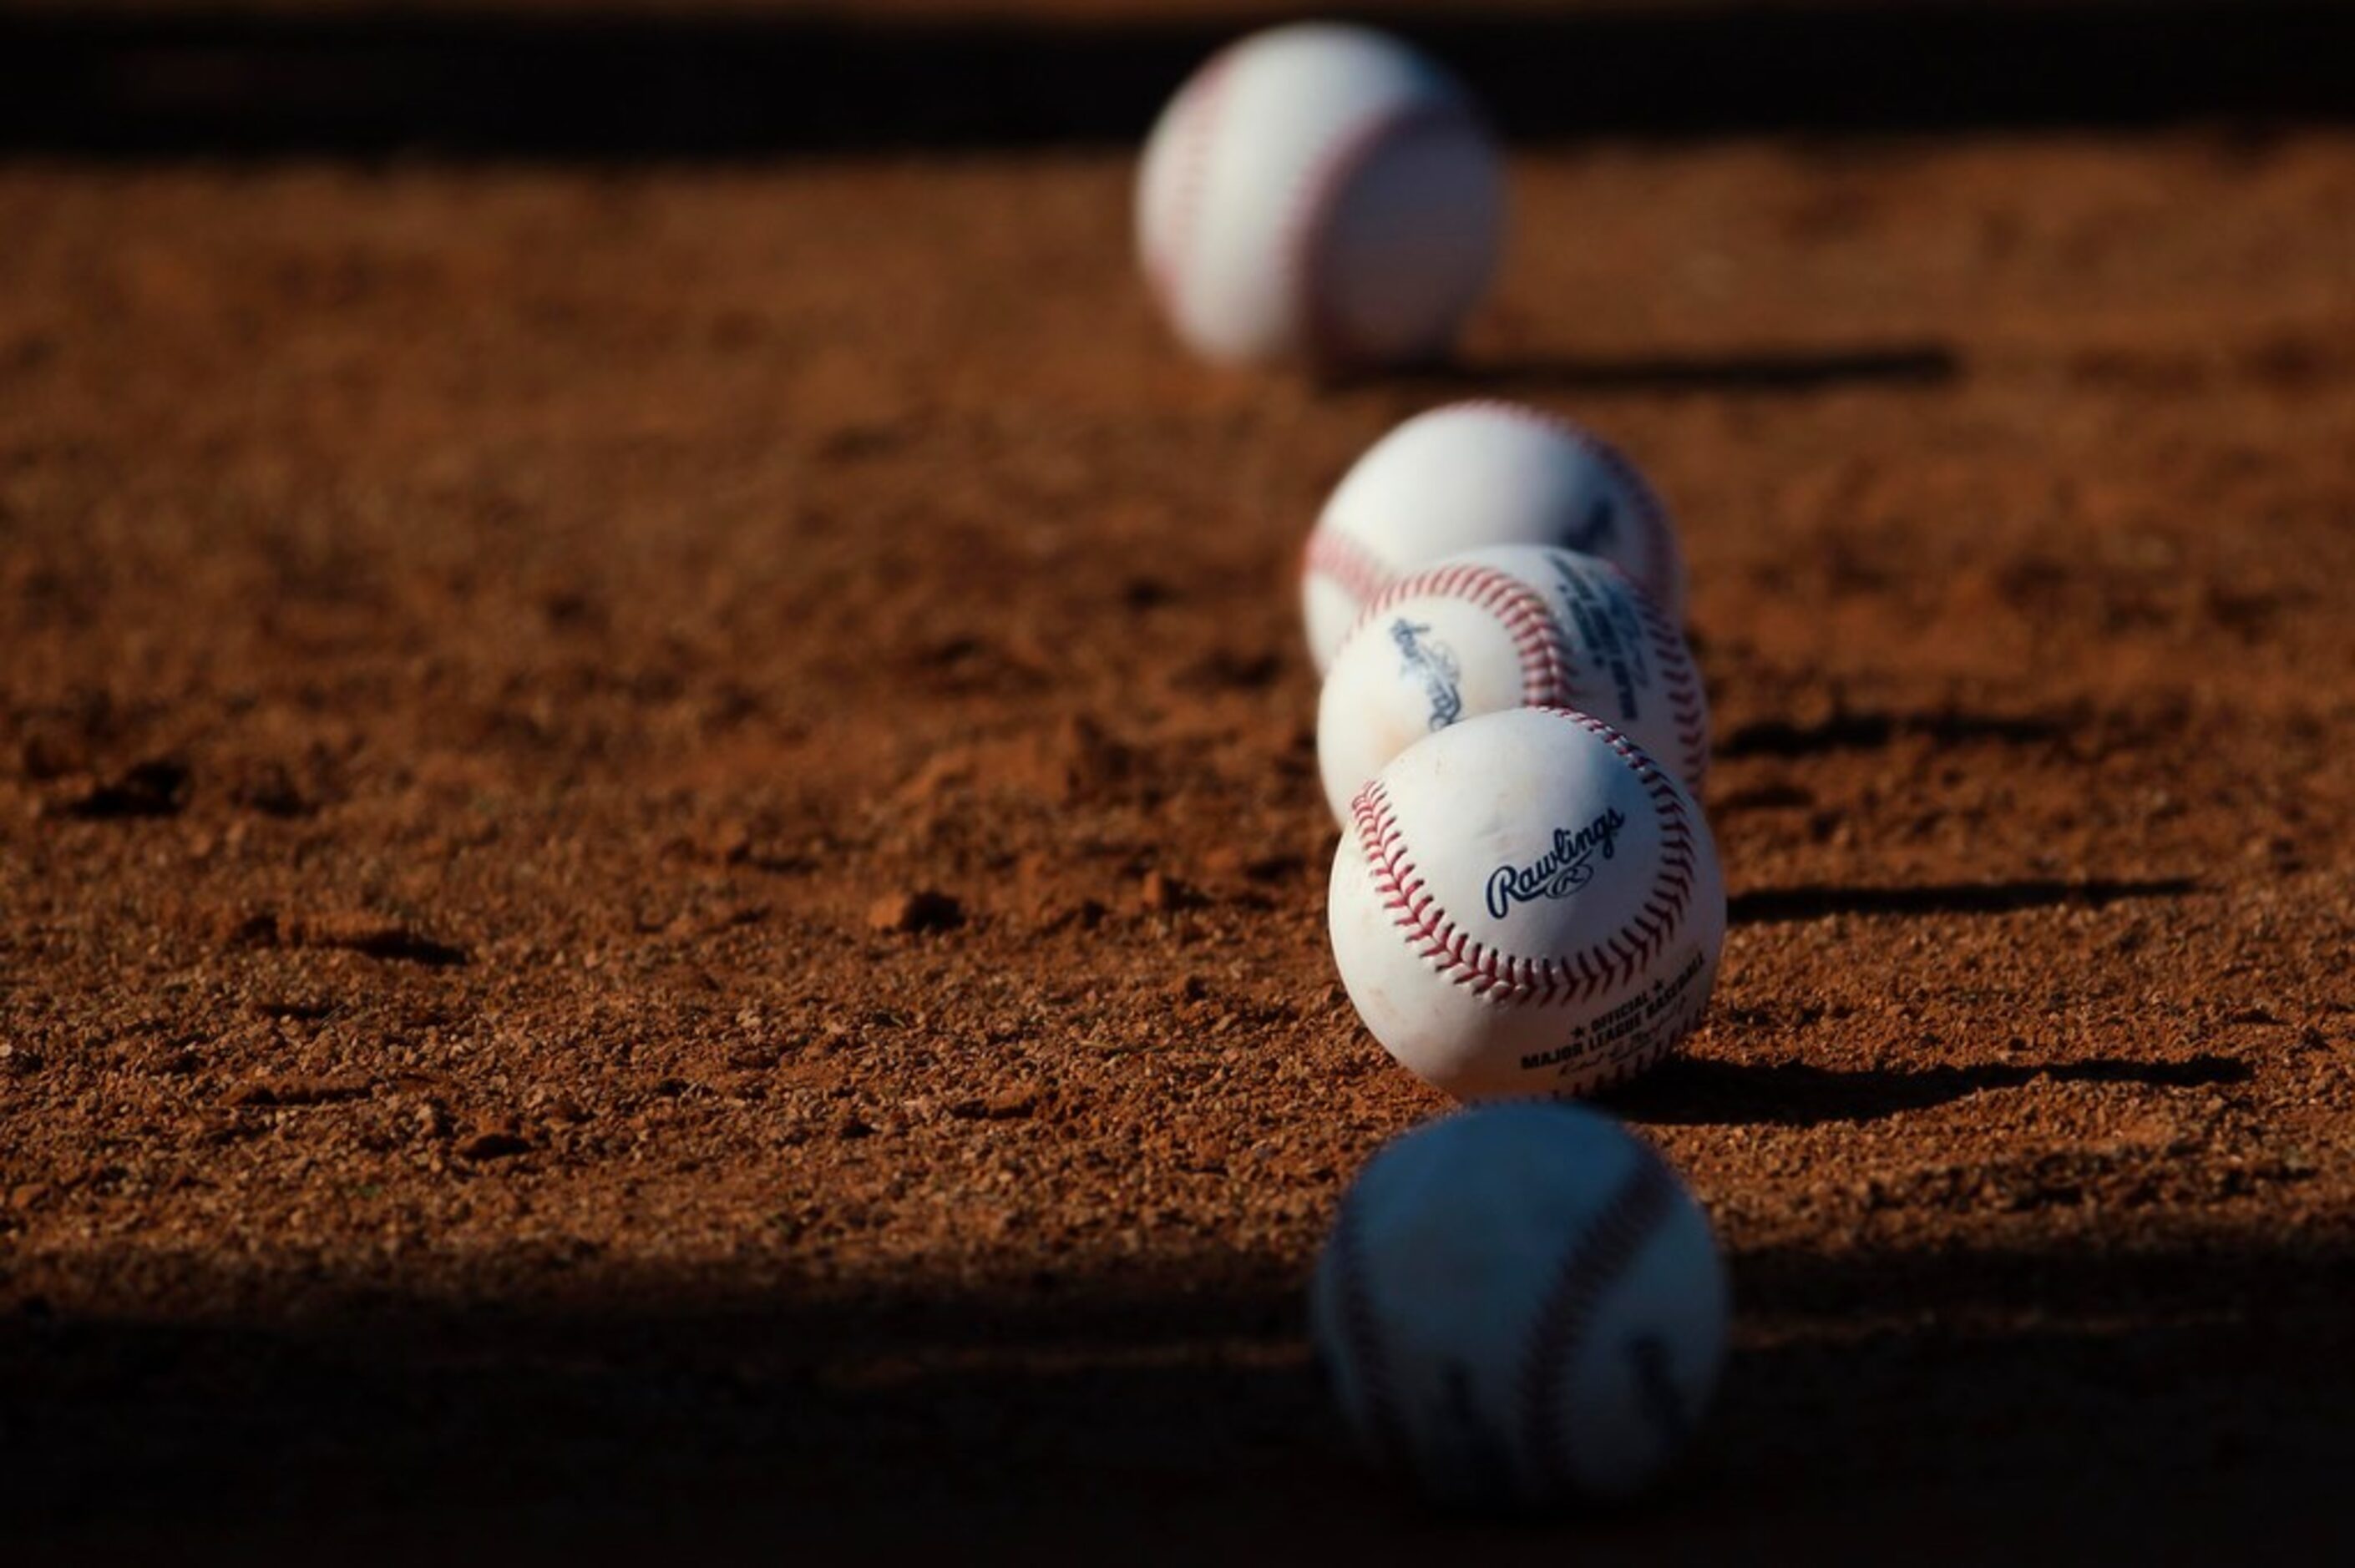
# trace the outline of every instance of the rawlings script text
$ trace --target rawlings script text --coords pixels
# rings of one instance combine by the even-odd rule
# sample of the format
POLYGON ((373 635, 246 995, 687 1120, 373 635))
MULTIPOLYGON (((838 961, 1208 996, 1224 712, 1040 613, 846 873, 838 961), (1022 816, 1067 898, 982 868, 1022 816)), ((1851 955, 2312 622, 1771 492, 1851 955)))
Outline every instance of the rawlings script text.
POLYGON ((1559 899, 1585 885, 1594 874, 1594 859, 1609 860, 1614 856, 1616 835, 1625 824, 1625 815, 1615 809, 1608 809, 1586 826, 1576 830, 1556 828, 1551 849, 1525 868, 1501 864, 1491 874, 1487 884, 1486 906, 1492 918, 1503 919, 1515 904, 1544 898, 1559 899))

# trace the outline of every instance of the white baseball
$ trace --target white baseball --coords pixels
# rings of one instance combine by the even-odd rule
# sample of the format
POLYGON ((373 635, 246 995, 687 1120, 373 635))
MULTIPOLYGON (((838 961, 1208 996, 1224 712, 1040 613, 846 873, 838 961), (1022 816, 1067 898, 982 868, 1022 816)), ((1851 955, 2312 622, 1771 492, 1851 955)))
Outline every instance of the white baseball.
POLYGON ((1337 819, 1348 821, 1349 802, 1366 780, 1412 743, 1464 719, 1521 705, 1569 706, 1602 718, 1651 753, 1698 797, 1710 760, 1705 694, 1681 632, 1618 568, 1594 556, 1538 546, 1503 546, 1454 556, 1396 580, 1374 599, 1337 651, 1321 690, 1316 733, 1319 764, 1327 800, 1337 819))
POLYGON ((1146 144, 1136 189, 1136 239, 1146 275, 1172 329, 1194 351, 1216 362, 1300 361, 1326 368, 1405 362, 1442 353, 1487 288, 1498 253, 1504 205, 1501 159, 1470 98, 1449 74, 1395 39, 1364 27, 1309 22, 1252 35, 1227 48, 1197 71, 1162 112, 1146 144))
POLYGON ((1410 1471, 1431 1491, 1454 1503, 1530 1506, 1630 1494, 1673 1459, 1704 1415, 1724 1360, 1729 1293, 1706 1216, 1656 1153, 1609 1118, 1579 1107, 1521 1103, 1469 1109, 1416 1129, 1381 1149, 1354 1182, 1319 1260, 1311 1293, 1315 1340, 1345 1415, 1376 1459, 1410 1471))
POLYGON ((1481 400, 1443 407, 1406 420, 1366 451, 1330 495, 1308 542, 1304 565, 1304 609, 1316 667, 1324 671, 1367 603, 1397 576, 1438 559, 1494 544, 1548 545, 1605 558, 1627 572, 1671 620, 1682 623, 1686 577, 1678 540, 1661 503, 1633 463, 1611 445, 1576 424, 1521 405, 1481 400))
POLYGON ((1585 1094, 1650 1066, 1699 1024, 1711 989, 1725 928, 1725 895, 1714 845, 1699 807, 1668 772, 1601 720, 1566 708, 1520 707, 1468 719, 1427 737, 1396 757, 1354 797, 1331 874, 1327 907, 1334 954, 1348 993, 1369 1029, 1399 1062, 1435 1086, 1461 1097, 1585 1094))

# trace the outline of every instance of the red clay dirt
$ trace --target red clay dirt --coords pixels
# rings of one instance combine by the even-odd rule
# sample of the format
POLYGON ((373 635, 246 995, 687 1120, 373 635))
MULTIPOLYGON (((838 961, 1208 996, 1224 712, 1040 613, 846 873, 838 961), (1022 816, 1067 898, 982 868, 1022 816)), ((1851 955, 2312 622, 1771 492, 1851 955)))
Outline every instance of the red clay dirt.
POLYGON ((1153 323, 1127 251, 1126 163, 1078 154, 602 172, 453 166, 0 166, 0 1456, 13 1536, 61 1553, 759 1550, 1096 1542, 1126 1556, 1485 1553, 1721 1562, 1728 1550, 1908 1559, 2316 1556, 2344 1545, 2355 1273, 2355 785, 2344 762, 2355 654, 2355 136, 2324 133, 1608 146, 1519 157, 1513 261, 1457 372, 1328 389, 1189 365, 1153 323), (1441 1519, 1357 1467, 1324 1407, 1305 1346, 1300 1284, 1343 1184, 1380 1140, 1444 1108, 1362 1034, 1335 981, 1322 927, 1328 854, 1293 568, 1319 498, 1358 450, 1410 411, 1465 395, 1519 396, 1595 424, 1646 465, 1682 522, 1720 749, 1707 800, 1734 897, 1713 1018, 1688 1054, 1614 1102, 1689 1173, 1729 1249, 1741 1316, 1722 1403, 1690 1465, 1644 1506, 1542 1530, 1441 1519))

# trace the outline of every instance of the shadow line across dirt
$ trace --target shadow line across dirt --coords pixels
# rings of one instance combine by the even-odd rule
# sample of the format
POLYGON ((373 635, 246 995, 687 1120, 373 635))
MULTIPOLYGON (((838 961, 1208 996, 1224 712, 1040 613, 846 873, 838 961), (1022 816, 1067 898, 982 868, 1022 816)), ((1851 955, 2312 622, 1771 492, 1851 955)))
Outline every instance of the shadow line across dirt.
POLYGON ((1716 748, 1719 758, 1798 758, 1885 747, 1906 736, 1920 736, 1945 747, 1982 742, 2030 746, 2061 740, 2087 725, 2083 715, 1997 715, 1949 710, 1913 712, 1870 710, 1839 713, 1812 724, 1774 719, 1751 722, 1730 732, 1716 748))
POLYGON ((1409 381, 1429 383, 1437 392, 1585 394, 1589 395, 1701 392, 1761 395, 1809 393, 1851 387, 1934 387, 1959 380, 1965 369, 1960 354, 1943 343, 1912 342, 1813 349, 1781 348, 1724 354, 1498 359, 1449 366, 1417 373, 1409 381))
POLYGON ((1734 1126, 1810 1126, 1871 1121, 1903 1111, 1934 1107, 1990 1089, 2019 1088, 2038 1081, 2141 1085, 2166 1087, 2210 1087, 2247 1082, 2253 1072, 2245 1063, 2208 1053, 2180 1061, 2087 1061, 2044 1063, 1996 1063, 1848 1072, 1800 1063, 1750 1065, 1685 1056, 1671 1059, 1609 1097, 1610 1109, 1638 1123, 1734 1126))
POLYGON ((1893 886, 1815 885, 1753 889, 1731 896, 1727 915, 1732 924, 1767 924, 1820 919, 1841 915, 1895 917, 1954 915, 2001 915, 2050 907, 2101 908, 2129 900, 2182 898, 2200 891, 2200 885, 2189 877, 2151 879, 2024 879, 1993 882, 1893 886))

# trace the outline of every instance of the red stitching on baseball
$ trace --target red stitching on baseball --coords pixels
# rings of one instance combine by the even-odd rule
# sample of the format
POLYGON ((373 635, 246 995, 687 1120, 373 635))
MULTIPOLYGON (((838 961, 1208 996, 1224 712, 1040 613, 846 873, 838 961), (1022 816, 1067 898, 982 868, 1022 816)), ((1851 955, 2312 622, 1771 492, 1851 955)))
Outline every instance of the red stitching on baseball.
POLYGON ((1606 1291, 1622 1277, 1669 1212, 1676 1194, 1676 1181, 1650 1149, 1637 1145, 1637 1163, 1566 1249, 1554 1281, 1538 1313, 1519 1380, 1524 1446, 1538 1467, 1542 1485, 1550 1489, 1572 1490, 1576 1479, 1571 1466, 1571 1441, 1561 1417, 1561 1384, 1589 1332, 1606 1291))
POLYGON ((1377 894, 1409 943, 1444 977, 1483 997, 1518 1004, 1551 1005, 1582 1001, 1636 979, 1680 929, 1690 895, 1692 832, 1681 793, 1647 755, 1603 721, 1568 708, 1544 706, 1534 709, 1578 723, 1604 742, 1629 766, 1653 801, 1660 830, 1659 865, 1644 907, 1665 906, 1657 934, 1646 934, 1631 926, 1572 953, 1541 958, 1508 956, 1474 938, 1431 899, 1413 908, 1402 888, 1422 881, 1384 785, 1379 778, 1366 783, 1352 801, 1349 813, 1377 894))
POLYGON ((1679 771, 1689 789, 1698 796, 1711 763, 1704 694, 1684 636, 1651 596, 1637 589, 1637 605, 1664 678, 1664 692, 1676 729, 1680 765, 1679 771))
POLYGON ((1564 706, 1573 699, 1570 653, 1561 628, 1541 594, 1515 577, 1493 567, 1468 564, 1436 567, 1399 579, 1381 591, 1359 616, 1359 627, 1376 620, 1407 599, 1427 596, 1460 601, 1487 613, 1501 625, 1512 640, 1522 677, 1524 706, 1564 706))
POLYGON ((1391 568, 1360 543, 1322 524, 1313 531, 1304 550, 1304 574, 1310 577, 1323 576, 1360 604, 1377 596, 1394 577, 1391 568))
POLYGON ((1661 502, 1642 472, 1620 449, 1582 427, 1570 426, 1580 444, 1614 477, 1630 498, 1645 528, 1647 568, 1646 575, 1647 591, 1665 596, 1674 578, 1670 559, 1675 547, 1673 526, 1661 502))
POLYGON ((1185 95, 1192 101, 1182 104, 1171 132, 1176 139, 1169 225, 1162 252, 1147 258, 1147 275, 1173 326, 1183 328, 1183 301, 1188 270, 1182 264, 1190 255, 1206 180, 1212 134, 1238 60, 1238 50, 1230 46, 1203 66, 1185 95))
POLYGON ((1348 368, 1361 357, 1332 311, 1329 290, 1322 286, 1339 196, 1380 147, 1444 131, 1460 131, 1483 137, 1487 129, 1465 104, 1450 100, 1412 102, 1366 120, 1326 147, 1310 168, 1291 210, 1292 219, 1284 249, 1290 292, 1306 332, 1305 349, 1310 361, 1321 370, 1335 371, 1348 368))

